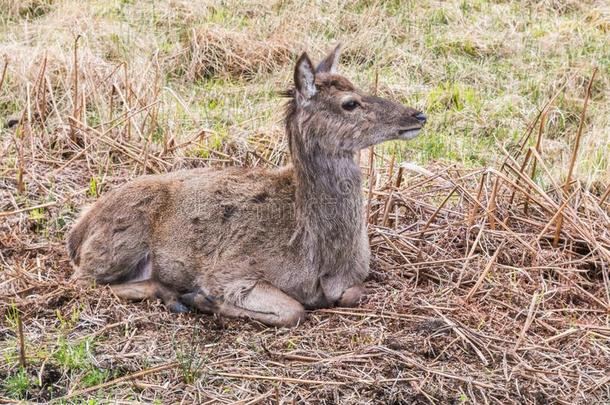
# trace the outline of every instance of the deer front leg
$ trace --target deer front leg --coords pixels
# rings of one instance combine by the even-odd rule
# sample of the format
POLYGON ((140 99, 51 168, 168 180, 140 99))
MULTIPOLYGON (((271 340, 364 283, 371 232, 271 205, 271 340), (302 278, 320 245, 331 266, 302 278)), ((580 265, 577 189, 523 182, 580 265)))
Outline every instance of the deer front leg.
POLYGON ((366 294, 366 289, 361 285, 356 285, 346 289, 342 294, 338 301, 336 305, 342 307, 355 307, 359 304, 366 294))
POLYGON ((205 294, 202 290, 182 295, 180 299, 184 304, 192 306, 205 313, 216 313, 223 316, 249 318, 253 319, 270 326, 287 327, 296 326, 305 319, 305 311, 302 305, 297 301, 269 283, 260 281, 237 302, 230 302, 218 297, 213 297, 205 294))
POLYGON ((136 300, 153 299, 157 298, 161 299, 170 312, 179 313, 184 313, 189 312, 188 308, 178 301, 177 293, 158 282, 153 280, 141 280, 143 281, 120 283, 122 284, 114 284, 110 285, 111 290, 120 298, 128 300, 136 300))
POLYGON ((352 307, 357 306, 367 293, 362 283, 357 281, 346 281, 343 277, 335 275, 328 277, 323 277, 320 281, 321 287, 328 302, 331 306, 352 307), (346 287, 351 284, 351 286, 346 287))

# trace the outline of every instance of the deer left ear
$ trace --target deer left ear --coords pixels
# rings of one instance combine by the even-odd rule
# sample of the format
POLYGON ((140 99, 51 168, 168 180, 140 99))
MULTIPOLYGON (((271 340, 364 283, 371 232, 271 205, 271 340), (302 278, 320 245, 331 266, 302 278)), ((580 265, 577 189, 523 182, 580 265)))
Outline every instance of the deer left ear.
POLYGON ((311 61, 305 52, 298 59, 295 67, 294 78, 296 92, 298 97, 302 97, 303 99, 308 100, 316 94, 315 77, 315 72, 311 61))
POLYGON ((338 44, 318 65, 316 69, 316 73, 323 73, 321 72, 330 73, 336 73, 337 71, 340 53, 341 44, 338 44))

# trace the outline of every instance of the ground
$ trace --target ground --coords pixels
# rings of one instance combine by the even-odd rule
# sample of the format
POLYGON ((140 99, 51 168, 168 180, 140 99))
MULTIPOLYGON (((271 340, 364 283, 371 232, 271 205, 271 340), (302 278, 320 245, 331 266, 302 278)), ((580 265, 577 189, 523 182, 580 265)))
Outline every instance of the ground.
POLYGON ((610 235, 608 194, 610 151, 610 10, 603 1, 327 1, 323 2, 259 1, 152 1, 0 0, 0 401, 102 402, 297 403, 608 403, 610 399, 610 235), (289 162, 282 125, 282 91, 290 86, 293 61, 305 50, 317 61, 338 42, 344 44, 340 70, 359 87, 425 111, 429 119, 423 134, 413 142, 384 144, 363 153, 361 160, 373 258, 368 297, 359 308, 312 311, 304 324, 294 329, 271 329, 251 321, 219 319, 203 315, 170 315, 160 303, 123 303, 104 288, 83 290, 73 286, 63 239, 82 207, 134 176, 209 165, 278 166, 289 162))

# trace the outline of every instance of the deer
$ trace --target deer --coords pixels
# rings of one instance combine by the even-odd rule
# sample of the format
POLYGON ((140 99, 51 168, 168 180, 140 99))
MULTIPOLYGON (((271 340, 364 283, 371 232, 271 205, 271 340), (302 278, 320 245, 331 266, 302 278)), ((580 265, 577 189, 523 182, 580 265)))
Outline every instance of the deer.
POLYGON ((295 62, 293 88, 283 93, 287 99, 284 118, 291 164, 271 169, 258 167, 200 168, 155 175, 144 175, 106 193, 81 214, 68 234, 67 248, 74 271, 71 279, 83 285, 107 285, 120 300, 160 299, 169 311, 179 313, 195 311, 227 317, 249 318, 269 326, 293 327, 305 322, 307 311, 323 308, 357 306, 366 295, 364 283, 369 273, 370 249, 364 212, 361 171, 355 157, 361 150, 386 141, 412 139, 422 130, 427 118, 421 111, 360 91, 345 77, 337 72, 340 50, 338 45, 315 67, 305 51, 295 62))

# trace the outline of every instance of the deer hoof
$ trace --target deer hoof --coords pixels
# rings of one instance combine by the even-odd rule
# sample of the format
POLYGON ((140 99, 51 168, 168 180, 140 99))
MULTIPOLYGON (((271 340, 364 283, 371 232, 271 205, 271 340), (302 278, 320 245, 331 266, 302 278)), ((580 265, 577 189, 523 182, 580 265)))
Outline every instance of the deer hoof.
POLYGON ((187 313, 191 312, 190 308, 183 304, 183 303, 177 301, 172 303, 168 306, 169 311, 172 313, 187 313))
POLYGON ((200 291, 196 291, 198 292, 193 292, 184 294, 180 296, 180 301, 185 304, 202 312, 211 314, 217 312, 222 299, 211 295, 206 295, 200 291))

